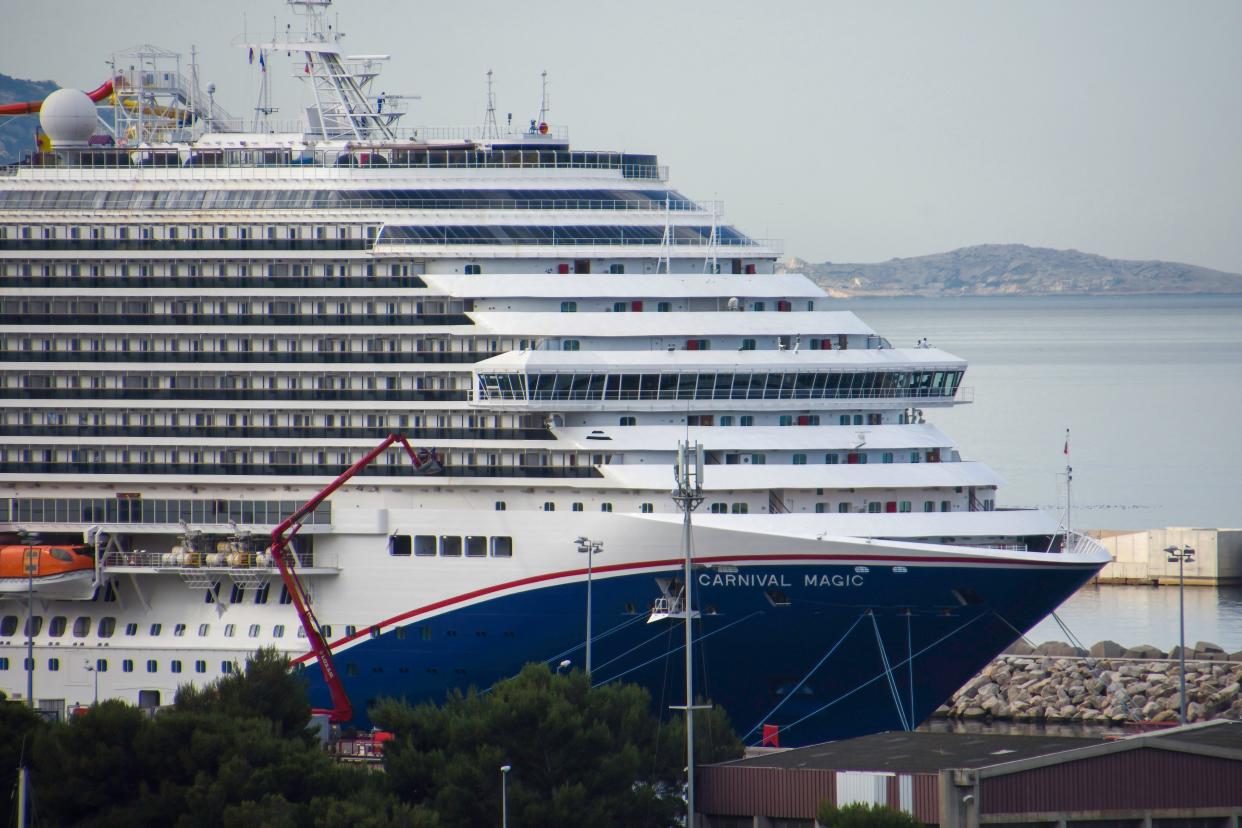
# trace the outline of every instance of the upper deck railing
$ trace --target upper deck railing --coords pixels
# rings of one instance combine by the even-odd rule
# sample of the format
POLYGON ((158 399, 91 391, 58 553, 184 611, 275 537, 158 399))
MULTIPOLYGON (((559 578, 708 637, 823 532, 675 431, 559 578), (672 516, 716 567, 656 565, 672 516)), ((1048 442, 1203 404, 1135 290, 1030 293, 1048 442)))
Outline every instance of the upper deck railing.
POLYGON ((92 178, 132 178, 140 170, 142 180, 250 179, 255 177, 254 170, 317 170, 320 178, 328 169, 342 176, 356 177, 359 168, 379 173, 384 170, 453 169, 553 169, 618 171, 626 179, 667 181, 667 167, 658 164, 654 155, 560 149, 515 149, 441 148, 391 143, 300 150, 277 147, 221 147, 190 145, 142 149, 114 147, 32 154, 18 164, 0 167, 0 174, 11 176, 27 173, 32 177, 58 178, 55 171, 93 170, 92 178))

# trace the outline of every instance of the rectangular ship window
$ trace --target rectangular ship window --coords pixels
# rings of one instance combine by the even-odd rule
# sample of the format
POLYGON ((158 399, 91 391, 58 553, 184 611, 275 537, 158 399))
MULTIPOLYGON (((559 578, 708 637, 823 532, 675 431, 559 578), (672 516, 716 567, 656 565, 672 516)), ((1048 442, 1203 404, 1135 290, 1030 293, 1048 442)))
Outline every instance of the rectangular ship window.
POLYGON ((512 537, 508 536, 495 536, 490 538, 491 554, 494 557, 512 557, 513 549, 512 537))
POLYGON ((487 555, 487 538, 484 536, 466 536, 465 541, 465 550, 466 556, 473 557, 483 557, 487 555))
POLYGON ((462 540, 461 536, 446 536, 440 536, 440 555, 445 556, 458 557, 462 555, 462 540))
POLYGON ((417 556, 435 556, 437 551, 437 538, 433 535, 416 535, 414 538, 414 554, 417 556))
POLYGON ((389 554, 395 556, 407 556, 411 555, 412 544, 410 535, 392 535, 389 539, 389 554))

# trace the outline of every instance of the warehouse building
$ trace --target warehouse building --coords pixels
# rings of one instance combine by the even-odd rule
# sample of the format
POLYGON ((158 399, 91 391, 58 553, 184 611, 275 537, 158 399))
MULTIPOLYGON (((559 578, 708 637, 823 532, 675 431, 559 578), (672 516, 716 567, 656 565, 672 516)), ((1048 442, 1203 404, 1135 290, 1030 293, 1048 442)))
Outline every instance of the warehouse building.
POLYGON ((813 828, 819 804, 879 803, 908 812, 927 824, 958 828, 996 825, 1048 828, 1242 828, 1242 722, 1214 721, 1120 738, 1088 738, 1034 735, 907 732, 879 734, 700 767, 697 773, 699 828, 813 828))

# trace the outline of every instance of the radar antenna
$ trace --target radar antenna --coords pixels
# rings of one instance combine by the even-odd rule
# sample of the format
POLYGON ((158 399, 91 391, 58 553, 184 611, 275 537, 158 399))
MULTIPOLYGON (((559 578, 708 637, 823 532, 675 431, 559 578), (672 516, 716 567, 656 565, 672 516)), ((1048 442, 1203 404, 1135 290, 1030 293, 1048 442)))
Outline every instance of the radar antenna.
POLYGON ((493 72, 490 68, 486 73, 487 85, 487 107, 484 121, 482 138, 490 138, 494 139, 499 137, 499 131, 496 120, 495 102, 493 76, 493 72))
POLYGON ((547 116, 550 109, 550 102, 548 90, 548 73, 545 69, 541 74, 541 104, 536 124, 541 126, 548 123, 547 116))

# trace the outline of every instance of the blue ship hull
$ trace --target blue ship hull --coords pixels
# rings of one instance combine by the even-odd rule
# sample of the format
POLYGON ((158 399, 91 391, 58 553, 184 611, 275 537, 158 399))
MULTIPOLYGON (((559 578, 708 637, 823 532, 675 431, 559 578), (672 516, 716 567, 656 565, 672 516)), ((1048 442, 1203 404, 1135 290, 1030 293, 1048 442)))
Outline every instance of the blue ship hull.
MULTIPOLYGON (((915 727, 1007 645, 1056 607, 1096 573, 1099 564, 1075 564, 1058 555, 1046 564, 1033 566, 999 559, 979 564, 857 566, 806 561, 697 570, 694 595, 696 691, 724 708, 747 744, 758 743, 763 724, 779 726, 781 746, 802 745, 882 731, 915 727)), ((582 666, 586 585, 584 580, 504 594, 464 607, 385 622, 337 653, 336 662, 359 715, 354 724, 367 727, 366 706, 381 697, 440 702, 453 688, 485 688, 516 673, 528 662, 582 666)), ((623 680, 643 684, 660 710, 682 703, 684 626, 681 617, 647 623, 658 578, 677 578, 679 568, 594 577, 593 583, 593 676, 596 683, 623 680)), ((312 663, 307 670, 314 704, 325 707, 330 701, 320 672, 312 663)))

